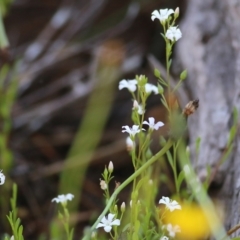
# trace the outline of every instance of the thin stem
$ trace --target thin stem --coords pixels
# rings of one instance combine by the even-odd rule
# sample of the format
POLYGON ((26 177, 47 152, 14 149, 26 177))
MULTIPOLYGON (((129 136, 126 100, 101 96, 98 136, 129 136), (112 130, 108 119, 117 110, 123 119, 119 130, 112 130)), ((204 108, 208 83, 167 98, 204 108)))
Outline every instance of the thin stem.
POLYGON ((106 214, 119 193, 131 182, 137 177, 145 170, 162 156, 170 149, 173 144, 172 140, 170 138, 168 141, 162 149, 154 156, 147 162, 135 172, 118 187, 114 192, 108 202, 107 205, 99 217, 96 221, 92 226, 89 233, 84 236, 83 240, 87 240, 90 239, 91 233, 91 232, 95 230, 97 225, 106 214))

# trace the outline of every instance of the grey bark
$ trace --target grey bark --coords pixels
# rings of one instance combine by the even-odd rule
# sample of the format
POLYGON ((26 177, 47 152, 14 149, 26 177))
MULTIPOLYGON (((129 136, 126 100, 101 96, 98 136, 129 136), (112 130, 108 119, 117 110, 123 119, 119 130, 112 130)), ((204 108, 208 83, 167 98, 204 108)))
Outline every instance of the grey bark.
MULTIPOLYGON (((185 86, 189 91, 192 99, 200 98, 200 106, 197 112, 189 118, 189 123, 190 147, 192 159, 195 165, 198 176, 202 179, 206 178, 206 166, 210 165, 213 172, 217 166, 227 144, 229 132, 233 120, 232 116, 234 105, 240 114, 240 0, 195 0, 193 1, 188 1, 188 7, 184 18, 180 25, 183 37, 177 44, 177 56, 183 68, 188 70, 188 78, 185 86), (201 144, 197 163, 196 158, 195 141, 197 137, 201 137, 201 144)), ((240 137, 237 133, 234 150, 227 161, 218 170, 214 178, 215 186, 217 183, 217 196, 222 202, 225 207, 225 221, 227 230, 234 226, 240 222, 240 198, 239 194, 240 190, 240 137)), ((240 235, 240 230, 230 236, 232 237, 240 235)))

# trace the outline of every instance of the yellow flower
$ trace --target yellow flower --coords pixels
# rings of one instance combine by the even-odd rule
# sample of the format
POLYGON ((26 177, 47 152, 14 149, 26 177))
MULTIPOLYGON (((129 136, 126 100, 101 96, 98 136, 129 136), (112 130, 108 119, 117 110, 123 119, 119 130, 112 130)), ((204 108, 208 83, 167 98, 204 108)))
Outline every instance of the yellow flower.
POLYGON ((211 212, 208 213, 208 217, 211 219, 207 219, 206 215, 204 213, 203 209, 198 206, 195 204, 182 204, 182 209, 181 211, 167 212, 164 218, 164 222, 166 223, 170 223, 173 225, 177 225, 180 227, 181 231, 178 235, 179 239, 188 240, 193 240, 202 239, 210 235, 210 231, 211 233, 209 222, 211 222, 211 224, 215 224, 211 212))

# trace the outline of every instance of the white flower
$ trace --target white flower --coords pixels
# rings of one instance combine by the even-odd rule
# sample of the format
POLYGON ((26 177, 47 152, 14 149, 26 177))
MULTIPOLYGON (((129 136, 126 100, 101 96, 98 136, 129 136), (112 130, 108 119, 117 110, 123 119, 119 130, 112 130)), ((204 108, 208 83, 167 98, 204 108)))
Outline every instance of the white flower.
POLYGON ((139 103, 135 100, 134 99, 133 108, 134 109, 136 109, 139 115, 140 115, 144 114, 145 110, 144 110, 142 105, 141 104, 137 104, 139 103))
POLYGON ((169 240, 169 238, 165 236, 164 236, 159 239, 161 240, 169 240))
POLYGON ((133 137, 142 130, 146 130, 142 128, 143 129, 139 129, 139 126, 137 125, 133 125, 132 128, 128 126, 125 126, 121 127, 126 129, 121 131, 124 132, 125 132, 129 133, 130 137, 133 137))
POLYGON ((3 185, 5 182, 5 176, 2 172, 2 170, 0 170, 0 185, 3 185))
POLYGON ((167 30, 166 35, 166 37, 172 41, 178 41, 182 36, 182 34, 179 28, 177 27, 171 27, 167 30))
POLYGON ((118 219, 113 220, 115 215, 116 214, 113 214, 109 213, 107 218, 104 216, 101 221, 96 227, 96 228, 103 227, 104 227, 104 231, 106 232, 110 232, 112 228, 113 225, 115 225, 119 226, 120 224, 120 220, 118 219))
POLYGON ((155 85, 148 83, 145 84, 145 89, 146 93, 148 93, 155 92, 153 93, 158 94, 158 89, 155 85))
POLYGON ((160 11, 156 10, 153 11, 152 14, 151 18, 153 22, 154 21, 156 17, 158 19, 162 22, 163 22, 168 19, 169 15, 173 14, 175 12, 171 9, 160 9, 160 11))
POLYGON ((135 142, 136 141, 134 141, 128 136, 126 139, 126 146, 128 151, 131 151, 134 147, 135 149, 135 144, 136 146, 135 142))
POLYGON ((163 227, 166 228, 169 234, 169 236, 174 238, 177 232, 181 232, 181 230, 179 226, 177 225, 173 226, 172 224, 168 224, 163 227))
POLYGON ((118 85, 119 90, 123 90, 121 89, 126 88, 131 92, 135 92, 137 88, 137 80, 133 79, 135 80, 124 80, 126 79, 122 80, 119 82, 119 87, 118 85))
POLYGON ((52 199, 52 202, 56 201, 54 202, 58 203, 59 203, 59 202, 64 204, 68 202, 66 201, 71 201, 74 197, 74 195, 69 193, 65 195, 64 194, 60 195, 58 195, 58 197, 52 199))
POLYGON ((181 207, 177 201, 169 199, 168 197, 164 197, 164 196, 160 199, 159 204, 165 204, 167 209, 169 209, 171 212, 175 210, 181 210, 181 207))
POLYGON ((158 130, 160 127, 165 126, 163 125, 165 124, 160 121, 156 123, 155 124, 155 119, 152 117, 147 118, 149 119, 149 122, 145 121, 142 123, 150 126, 148 127, 152 130, 155 130, 153 129, 158 130))

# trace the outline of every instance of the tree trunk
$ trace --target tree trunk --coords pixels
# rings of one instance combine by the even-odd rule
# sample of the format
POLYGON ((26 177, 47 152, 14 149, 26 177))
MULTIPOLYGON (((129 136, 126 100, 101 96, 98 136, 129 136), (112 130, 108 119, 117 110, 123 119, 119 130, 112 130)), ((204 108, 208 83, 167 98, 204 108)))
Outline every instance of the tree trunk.
MULTIPOLYGON (((240 219, 240 198, 239 194, 240 188, 240 148, 239 135, 237 132, 234 148, 230 156, 220 168, 218 168, 219 162, 226 149, 230 129, 233 123, 233 110, 235 106, 240 114, 240 1, 236 0, 196 0, 189 1, 185 16, 180 25, 183 34, 183 38, 177 43, 177 56, 180 61, 183 68, 188 70, 188 78, 184 86, 189 90, 192 99, 198 98, 200 102, 200 106, 197 112, 189 118, 189 130, 191 155, 199 177, 203 180, 207 175, 206 165, 210 165, 212 173, 216 170, 210 192, 214 190, 215 196, 222 200, 226 215, 225 221, 227 230, 239 223, 240 219), (201 142, 199 154, 197 160, 196 153, 195 140, 200 136, 201 142)), ((236 231, 231 237, 239 235, 240 231, 236 231)))

